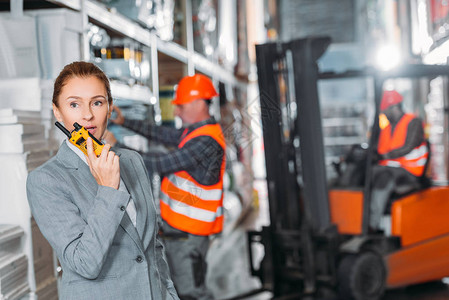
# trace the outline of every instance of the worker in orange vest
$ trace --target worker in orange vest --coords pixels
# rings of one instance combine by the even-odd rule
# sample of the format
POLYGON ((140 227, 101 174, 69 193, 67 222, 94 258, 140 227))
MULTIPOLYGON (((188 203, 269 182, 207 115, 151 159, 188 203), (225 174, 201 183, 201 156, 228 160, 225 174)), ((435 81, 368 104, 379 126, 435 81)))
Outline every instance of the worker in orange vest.
POLYGON ((154 126, 138 120, 125 119, 119 109, 114 106, 117 116, 112 122, 121 125, 138 133, 154 141, 160 142, 166 145, 176 147, 176 149, 164 154, 142 154, 144 162, 148 169, 156 172, 164 177, 161 184, 160 203, 160 210, 162 221, 161 234, 164 240, 167 257, 174 284, 181 299, 213 299, 212 295, 205 286, 206 270, 206 256, 209 246, 209 240, 210 236, 221 232, 223 225, 223 178, 225 166, 225 155, 226 145, 221 127, 209 113, 209 108, 212 99, 218 95, 210 79, 203 75, 197 74, 193 76, 186 76, 179 83, 172 104, 176 105, 175 113, 183 122, 183 128, 179 129, 163 126, 154 126))
POLYGON ((404 113, 401 106, 404 97, 396 91, 393 90, 384 92, 380 106, 380 111, 385 115, 388 120, 388 125, 381 129, 377 146, 378 162, 373 168, 373 180, 371 198, 370 228, 375 229, 379 229, 381 218, 392 195, 401 185, 404 190, 412 190, 420 187, 419 177, 423 176, 429 153, 424 133, 423 122, 413 114, 404 113))

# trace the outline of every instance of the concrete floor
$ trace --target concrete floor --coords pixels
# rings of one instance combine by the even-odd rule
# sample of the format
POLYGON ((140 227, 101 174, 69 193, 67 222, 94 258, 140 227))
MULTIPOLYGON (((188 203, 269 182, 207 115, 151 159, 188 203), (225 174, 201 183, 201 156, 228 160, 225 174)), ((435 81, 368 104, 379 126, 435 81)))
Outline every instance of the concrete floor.
POLYGON ((440 282, 433 282, 424 284, 412 286, 407 288, 399 289, 388 291, 383 299, 386 300, 445 300, 449 299, 449 287, 446 283, 440 282))

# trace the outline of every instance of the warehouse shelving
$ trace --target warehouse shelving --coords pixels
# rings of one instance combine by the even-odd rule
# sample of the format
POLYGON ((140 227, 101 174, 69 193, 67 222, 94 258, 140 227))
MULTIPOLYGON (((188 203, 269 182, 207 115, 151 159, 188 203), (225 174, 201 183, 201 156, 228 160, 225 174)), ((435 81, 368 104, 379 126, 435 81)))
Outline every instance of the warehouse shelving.
POLYGON ((152 105, 156 104, 156 100, 154 96, 149 87, 145 86, 138 85, 130 86, 119 81, 111 80, 110 82, 111 92, 114 98, 125 99, 141 102, 147 104, 152 105))
POLYGON ((238 80, 231 72, 200 54, 185 48, 173 42, 165 41, 156 36, 156 34, 148 29, 141 26, 135 22, 109 9, 102 4, 91 0, 49 0, 47 1, 76 10, 83 12, 89 17, 98 22, 111 29, 121 33, 149 47, 156 47, 157 50, 182 62, 188 64, 188 69, 193 68, 215 79, 231 85, 243 88, 247 85, 243 82, 238 80))
MULTIPOLYGON (((144 27, 101 3, 91 0, 45 0, 36 2, 31 9, 41 8, 65 8, 82 14, 82 28, 76 24, 82 41, 80 52, 82 60, 91 61, 87 31, 88 22, 91 22, 119 36, 128 37, 150 49, 150 62, 151 80, 147 86, 136 84, 131 85, 117 80, 111 80, 111 90, 113 98, 127 100, 138 106, 151 106, 154 112, 152 116, 158 125, 161 121, 161 114, 159 106, 159 79, 158 68, 161 54, 172 58, 187 66, 188 73, 192 74, 195 70, 209 76, 216 82, 222 82, 226 85, 245 91, 247 84, 237 79, 231 71, 193 50, 193 35, 191 23, 186 25, 186 35, 189 40, 186 48, 174 42, 162 40, 154 31, 144 27)), ((20 188, 11 188, 23 207, 20 211, 10 213, 12 221, 7 221, 22 226, 25 233, 22 239, 25 246, 23 251, 29 259, 29 283, 31 292, 28 298, 35 299, 43 290, 43 283, 39 281, 39 268, 44 261, 39 259, 38 255, 33 253, 34 241, 45 240, 42 236, 33 236, 33 244, 31 236, 37 227, 31 218, 31 214, 27 206, 25 191, 25 179, 28 172, 27 166, 17 164, 13 165, 21 170, 24 179, 20 181, 20 188)), ((43 271, 51 273, 53 279, 59 277, 56 258, 45 251, 45 256, 51 257, 51 262, 45 262, 45 266, 49 266, 43 271)), ((42 99, 51 100, 52 78, 41 79, 42 87, 42 99)), ((21 5, 12 5, 21 1, 11 1, 11 12, 15 8, 15 13, 21 14, 21 5)), ((0 201, 0 207, 10 210, 7 202, 0 201)), ((51 116, 51 111, 49 107, 42 107, 42 111, 51 116)), ((14 158, 18 161, 23 161, 22 154, 14 154, 14 158)), ((188 11, 191 6, 186 5, 186 19, 188 24, 188 11)), ((0 158, 13 162, 10 158, 5 156, 0 158)), ((39 249, 48 248, 43 242, 39 249)), ((13 178, 7 173, 7 177, 13 178)))

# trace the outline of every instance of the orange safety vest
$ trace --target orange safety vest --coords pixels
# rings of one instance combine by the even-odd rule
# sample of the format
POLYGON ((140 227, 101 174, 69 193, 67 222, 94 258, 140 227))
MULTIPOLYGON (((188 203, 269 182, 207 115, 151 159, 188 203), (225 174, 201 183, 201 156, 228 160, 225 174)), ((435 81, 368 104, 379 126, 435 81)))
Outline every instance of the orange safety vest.
MULTIPOLYGON (((161 186, 160 207, 162 219, 175 228, 192 234, 205 236, 222 232, 223 222, 223 178, 225 167, 225 153, 221 165, 219 181, 215 184, 211 185, 203 185, 199 183, 185 171, 179 171, 169 175, 163 179, 161 186)), ((219 124, 211 124, 197 128, 183 138, 177 148, 182 148, 188 141, 199 136, 209 136, 219 143, 223 150, 226 151, 226 146, 223 133, 219 124)))
MULTIPOLYGON (((412 114, 404 114, 397 124, 393 133, 391 131, 391 124, 381 130, 379 138, 378 149, 378 154, 384 154, 401 147, 405 144, 408 126, 411 120, 412 120, 416 117, 412 114)), ((382 160, 378 163, 381 165, 393 167, 401 167, 417 177, 422 176, 428 157, 428 150, 425 140, 423 143, 416 147, 409 153, 402 157, 391 159, 382 160)))

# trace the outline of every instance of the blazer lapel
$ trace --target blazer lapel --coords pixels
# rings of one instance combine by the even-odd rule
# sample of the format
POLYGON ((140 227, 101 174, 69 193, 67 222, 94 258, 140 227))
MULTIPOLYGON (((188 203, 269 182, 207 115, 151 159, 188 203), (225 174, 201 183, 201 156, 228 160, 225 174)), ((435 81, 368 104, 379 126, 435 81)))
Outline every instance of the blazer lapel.
MULTIPOLYGON (((81 160, 76 153, 71 150, 64 142, 58 151, 57 156, 58 160, 62 162, 70 171, 79 173, 79 176, 74 176, 78 181, 86 190, 92 194, 92 200, 96 196, 98 185, 90 171, 89 166, 81 160)), ((131 237, 138 247, 143 248, 139 235, 130 218, 126 211, 121 221, 120 225, 131 237)), ((126 184, 133 199, 138 199, 132 191, 128 186, 132 186, 128 183, 133 181, 126 180, 125 184, 126 184)), ((121 172, 124 182, 126 177, 128 177, 127 172, 121 172)), ((121 170, 126 169, 126 163, 120 163, 121 170)), ((134 200, 136 206, 136 210, 139 211, 137 205, 136 200, 134 200)), ((120 156, 120 152, 116 154, 120 156)), ((139 212, 137 212, 137 216, 139 216, 139 212)))
POLYGON ((79 184, 81 184, 84 188, 84 190, 89 192, 95 197, 98 187, 98 185, 95 180, 91 173, 88 165, 82 161, 80 157, 72 150, 68 146, 65 141, 64 141, 57 153, 57 158, 68 170, 80 174, 75 177, 79 184))
POLYGON ((143 231, 145 227, 146 218, 147 214, 147 207, 141 186, 140 178, 135 176, 136 172, 132 161, 124 156, 120 156, 120 167, 122 178, 135 204, 137 213, 136 228, 141 239, 143 238, 143 231))

